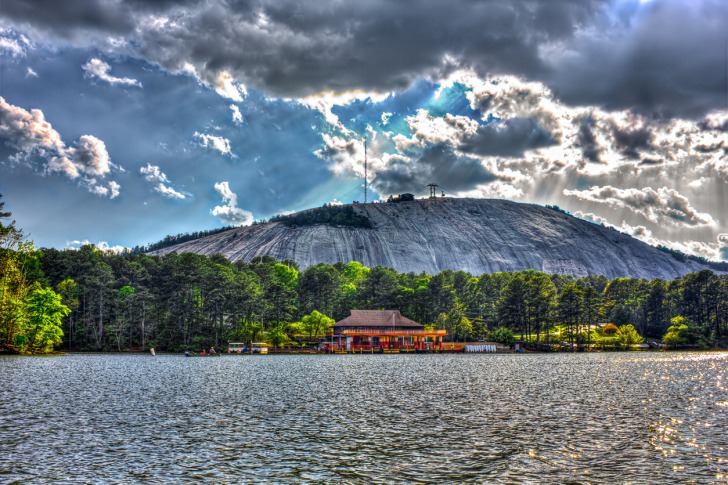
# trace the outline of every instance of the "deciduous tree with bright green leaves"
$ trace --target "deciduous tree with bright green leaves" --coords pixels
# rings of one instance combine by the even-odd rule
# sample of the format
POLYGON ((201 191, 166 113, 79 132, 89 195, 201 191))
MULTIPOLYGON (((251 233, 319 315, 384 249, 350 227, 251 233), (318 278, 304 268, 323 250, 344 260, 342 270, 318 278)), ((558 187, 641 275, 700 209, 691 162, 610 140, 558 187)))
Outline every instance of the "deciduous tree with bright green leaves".
POLYGON ((489 332, 488 339, 509 346, 513 345, 516 341, 515 337, 510 329, 503 327, 498 327, 489 332))
POLYGON ((623 346, 627 348, 644 342, 644 338, 640 335, 635 327, 631 324, 627 324, 619 327, 617 334, 623 346))
POLYGON ((310 314, 303 317, 301 322, 304 330, 308 336, 309 339, 316 339, 325 336, 329 328, 335 324, 335 320, 314 309, 310 314))
POLYGON ((689 343, 690 331, 690 326, 692 322, 687 318, 683 316, 677 316, 671 319, 671 325, 663 337, 663 343, 671 347, 675 347, 679 345, 683 345, 689 343))
POLYGON ((21 332, 16 336, 16 343, 20 344, 21 350, 33 353, 46 353, 52 351, 55 346, 60 344, 63 336, 62 319, 70 313, 70 309, 62 303, 61 296, 50 289, 41 287, 39 283, 34 283, 25 300, 27 318, 21 332))

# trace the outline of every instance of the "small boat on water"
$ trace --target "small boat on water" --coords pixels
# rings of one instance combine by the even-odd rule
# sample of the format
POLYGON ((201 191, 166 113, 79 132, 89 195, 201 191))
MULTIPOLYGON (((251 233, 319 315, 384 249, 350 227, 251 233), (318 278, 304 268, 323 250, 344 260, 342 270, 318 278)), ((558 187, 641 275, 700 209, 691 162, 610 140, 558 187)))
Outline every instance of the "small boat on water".
POLYGON ((267 354, 269 349, 267 344, 263 342, 253 342, 249 347, 242 342, 230 342, 229 344, 228 353, 234 353, 241 354, 245 353, 262 354, 267 354))

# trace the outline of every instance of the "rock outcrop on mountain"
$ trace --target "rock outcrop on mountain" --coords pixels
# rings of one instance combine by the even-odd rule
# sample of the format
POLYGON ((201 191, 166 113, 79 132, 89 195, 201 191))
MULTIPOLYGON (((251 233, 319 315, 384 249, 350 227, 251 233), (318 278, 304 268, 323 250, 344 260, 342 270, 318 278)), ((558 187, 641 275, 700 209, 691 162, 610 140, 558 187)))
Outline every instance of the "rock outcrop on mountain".
POLYGON ((502 200, 438 198, 395 203, 353 204, 354 211, 369 218, 373 228, 337 226, 326 224, 291 226, 277 221, 233 229, 158 250, 151 253, 191 252, 206 255, 220 253, 232 260, 250 261, 253 257, 268 255, 280 260, 291 259, 297 261, 302 270, 314 264, 358 261, 369 267, 380 265, 393 268, 400 272, 425 272, 433 275, 445 269, 464 270, 474 275, 503 271, 518 271, 532 269, 578 277, 589 275, 603 275, 609 278, 627 277, 672 279, 708 267, 696 261, 680 259, 615 230, 588 222, 551 208, 502 200))

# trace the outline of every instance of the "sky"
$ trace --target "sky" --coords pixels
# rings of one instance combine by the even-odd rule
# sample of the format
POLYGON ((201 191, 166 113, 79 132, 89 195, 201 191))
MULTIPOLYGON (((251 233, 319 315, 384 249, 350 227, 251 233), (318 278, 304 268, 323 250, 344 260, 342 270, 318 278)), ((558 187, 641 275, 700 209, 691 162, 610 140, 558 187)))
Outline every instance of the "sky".
POLYGON ((107 249, 155 243, 166 235, 238 225, 324 204, 364 201, 364 140, 367 145, 369 202, 400 193, 427 194, 426 184, 436 183, 448 196, 494 198, 558 206, 585 220, 611 226, 649 243, 716 260, 728 260, 728 3, 723 0, 466 0, 420 1, 166 0, 3 0, 0 9, 0 194, 19 225, 39 247, 71 248, 90 242, 107 249))

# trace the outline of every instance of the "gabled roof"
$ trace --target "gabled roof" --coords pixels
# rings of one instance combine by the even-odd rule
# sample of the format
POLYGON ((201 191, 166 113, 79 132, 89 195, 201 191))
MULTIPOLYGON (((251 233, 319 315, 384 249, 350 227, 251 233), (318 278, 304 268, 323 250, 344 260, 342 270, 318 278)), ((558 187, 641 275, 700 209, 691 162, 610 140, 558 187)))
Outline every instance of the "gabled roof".
POLYGON ((336 323, 333 328, 364 327, 396 327, 403 328, 420 329, 424 328, 422 325, 401 315, 399 310, 351 310, 351 315, 336 323))

